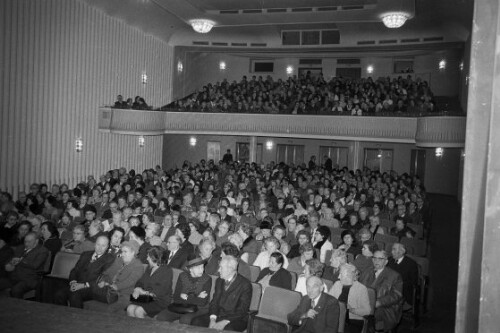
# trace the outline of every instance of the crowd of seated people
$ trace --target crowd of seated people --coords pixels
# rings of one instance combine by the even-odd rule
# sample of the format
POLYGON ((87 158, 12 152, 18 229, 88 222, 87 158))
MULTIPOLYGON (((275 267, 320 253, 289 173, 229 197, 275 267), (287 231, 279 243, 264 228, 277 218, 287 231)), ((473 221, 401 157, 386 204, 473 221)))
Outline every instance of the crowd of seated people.
POLYGON ((186 97, 173 102, 160 109, 163 110, 172 110, 202 112, 259 113, 286 114, 357 115, 355 116, 384 114, 413 115, 437 111, 433 95, 427 82, 409 75, 396 78, 382 77, 375 80, 370 77, 354 80, 335 77, 328 81, 322 76, 313 76, 309 73, 298 76, 294 75, 285 80, 280 79, 274 80, 270 75, 265 78, 253 76, 249 80, 245 75, 240 82, 229 82, 225 79, 221 82, 211 83, 186 97))
POLYGON ((118 95, 116 101, 112 107, 115 108, 120 109, 124 109, 145 110, 150 110, 151 108, 146 102, 144 98, 140 96, 136 96, 135 99, 129 98, 125 101, 124 100, 122 95, 118 95))
POLYGON ((417 282, 417 264, 407 256, 403 239, 416 237, 409 225, 428 226, 430 215, 425 191, 418 177, 393 172, 383 173, 367 169, 353 171, 314 164, 294 166, 272 163, 265 165, 202 161, 195 164, 185 162, 182 168, 173 170, 149 169, 140 174, 124 168, 112 170, 95 179, 92 175, 72 189, 65 185, 32 184, 29 193, 19 192, 16 202, 8 192, 0 195, 0 289, 19 299, 30 289, 51 287, 39 275, 48 260, 62 251, 81 255, 65 285, 54 287, 49 302, 83 309, 85 302, 93 300, 107 305, 110 311, 138 318, 148 317, 219 329, 246 330, 251 292, 250 278, 262 286, 263 292, 270 286, 299 291, 312 308, 301 303, 289 318, 291 324, 312 332, 320 332, 331 323, 316 306, 324 303, 335 312, 339 302, 348 304, 349 332, 358 332, 363 318, 372 310, 367 302, 367 288, 375 289, 377 298, 374 314, 380 330, 390 330, 398 324, 404 307, 412 304, 412 289, 417 282), (375 242, 380 230, 395 235, 398 239, 389 253, 375 242), (174 287, 172 269, 184 270, 174 287), (252 265, 260 268, 260 274, 253 279, 249 270, 252 265), (220 276, 213 286, 211 276, 220 276))

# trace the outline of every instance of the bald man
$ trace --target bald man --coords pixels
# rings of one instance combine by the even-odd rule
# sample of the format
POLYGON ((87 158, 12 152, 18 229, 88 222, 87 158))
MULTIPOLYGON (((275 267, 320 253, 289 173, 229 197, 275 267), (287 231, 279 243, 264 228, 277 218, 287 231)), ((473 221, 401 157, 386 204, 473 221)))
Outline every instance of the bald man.
POLYGON ((309 333, 338 332, 340 309, 337 299, 323 291, 323 281, 318 277, 312 276, 307 279, 306 283, 307 295, 302 298, 298 307, 288 315, 288 323, 296 327, 292 332, 309 333))
POLYGON ((36 288, 40 278, 38 274, 39 272, 43 272, 45 264, 50 255, 49 251, 39 243, 37 234, 34 232, 29 232, 25 237, 24 242, 24 246, 16 249, 14 256, 6 266, 5 264, 5 269, 8 273, 8 277, 0 279, 0 291, 11 287, 10 295, 15 298, 22 298, 25 293, 36 288))

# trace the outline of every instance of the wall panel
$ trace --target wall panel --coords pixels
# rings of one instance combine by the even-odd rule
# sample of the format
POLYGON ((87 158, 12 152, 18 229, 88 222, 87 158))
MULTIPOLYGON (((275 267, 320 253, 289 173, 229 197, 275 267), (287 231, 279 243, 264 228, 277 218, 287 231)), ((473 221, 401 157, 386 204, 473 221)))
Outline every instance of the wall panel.
POLYGON ((118 93, 126 97, 143 96, 150 105, 157 106, 164 105, 171 100, 173 48, 165 43, 134 28, 78 0, 2 0, 0 7, 0 188, 16 195, 18 191, 27 189, 32 182, 65 183, 73 186, 90 174, 97 176, 109 169, 123 166, 139 170, 161 164, 163 141, 162 136, 147 136, 145 148, 138 147, 137 136, 103 133, 98 131, 98 106, 113 104, 118 93), (75 140, 78 136, 84 140, 84 151, 79 154, 74 151, 75 140), (140 81, 143 70, 148 74, 148 82, 145 86, 140 81))

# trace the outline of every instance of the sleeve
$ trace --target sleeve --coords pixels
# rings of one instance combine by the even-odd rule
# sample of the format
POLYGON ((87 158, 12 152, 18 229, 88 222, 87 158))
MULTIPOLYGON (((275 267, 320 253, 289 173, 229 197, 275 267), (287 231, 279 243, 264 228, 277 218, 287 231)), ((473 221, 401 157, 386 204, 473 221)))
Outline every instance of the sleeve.
POLYGON ((326 316, 326 324, 325 331, 330 332, 338 332, 339 319, 340 315, 340 308, 338 302, 339 301, 333 300, 329 305, 328 307, 326 316))
POLYGON ((402 299, 403 282, 400 274, 395 272, 394 273, 394 277, 388 291, 383 295, 381 297, 377 297, 377 300, 380 302, 381 306, 387 307, 388 306, 399 303, 402 299))
POLYGON ((77 279, 78 272, 81 270, 83 265, 87 258, 87 254, 83 253, 80 257, 73 269, 70 272, 69 277, 69 281, 72 281, 77 279))
POLYGON ((300 302, 296 309, 292 312, 287 315, 288 322, 290 325, 299 326, 300 326, 299 321, 300 321, 302 316, 304 313, 302 310, 302 304, 304 300, 304 297, 303 297, 300 302))
POLYGON ((236 307, 232 316, 225 316, 224 320, 225 319, 230 321, 239 319, 247 316, 250 306, 252 295, 252 289, 251 284, 248 280, 241 284, 242 290, 239 297, 236 307))
POLYGON ((20 261, 17 266, 26 268, 31 269, 38 270, 43 267, 44 263, 46 262, 47 258, 50 254, 50 252, 44 247, 41 248, 36 250, 31 250, 33 251, 37 251, 24 260, 20 261))
POLYGON ((210 295, 212 284, 212 278, 209 277, 205 282, 202 287, 202 291, 205 291, 208 295, 207 297, 203 298, 198 297, 198 294, 194 295, 194 294, 189 295, 188 298, 187 303, 192 304, 194 304, 198 306, 205 306, 208 302, 210 299, 210 295))
POLYGON ((186 302, 184 300, 180 298, 180 294, 181 294, 184 288, 185 280, 185 275, 189 273, 184 272, 179 275, 176 285, 173 297, 173 301, 176 302, 182 303, 186 302))
POLYGON ((289 290, 292 290, 292 280, 291 273, 283 269, 282 274, 282 288, 289 290))
POLYGON ((216 282, 214 297, 212 299, 209 306, 209 315, 213 315, 218 316, 219 314, 219 304, 222 293, 223 286, 222 288, 221 283, 222 279, 220 277, 216 282))
POLYGON ((371 308, 368 293, 367 288, 360 284, 358 284, 358 288, 356 288, 356 299, 354 303, 357 306, 349 311, 356 315, 361 316, 366 316, 370 314, 371 312, 371 308))

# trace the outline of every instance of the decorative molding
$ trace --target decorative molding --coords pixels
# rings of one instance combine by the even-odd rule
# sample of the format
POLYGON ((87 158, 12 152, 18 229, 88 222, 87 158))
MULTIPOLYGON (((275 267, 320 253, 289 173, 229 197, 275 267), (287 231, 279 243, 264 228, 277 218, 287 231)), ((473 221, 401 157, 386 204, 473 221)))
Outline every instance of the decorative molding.
POLYGON ((437 146, 450 147, 463 147, 465 139, 465 117, 386 117, 326 116, 255 114, 209 113, 147 111, 100 108, 99 130, 104 131, 123 134, 144 135, 173 134, 245 135, 326 139, 413 143, 425 147, 437 146))

